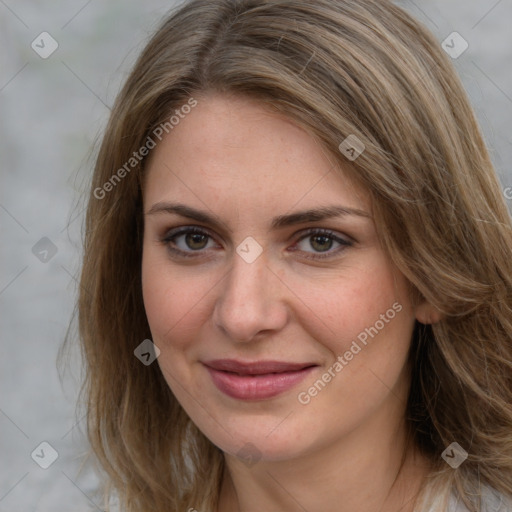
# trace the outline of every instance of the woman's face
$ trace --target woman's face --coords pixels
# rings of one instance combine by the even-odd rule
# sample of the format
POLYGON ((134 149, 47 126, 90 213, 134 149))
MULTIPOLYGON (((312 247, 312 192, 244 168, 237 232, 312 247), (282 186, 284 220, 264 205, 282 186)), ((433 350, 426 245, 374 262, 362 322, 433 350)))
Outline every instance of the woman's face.
POLYGON ((408 284, 379 246, 367 194, 356 188, 330 160, 311 136, 288 120, 273 114, 252 100, 220 96, 206 96, 153 148, 147 171, 143 197, 145 217, 142 272, 144 302, 153 340, 161 352, 157 360, 170 388, 197 427, 224 452, 247 459, 280 460, 295 458, 344 442, 358 433, 377 436, 401 424, 408 388, 407 355, 414 323, 420 312, 410 301, 408 284))

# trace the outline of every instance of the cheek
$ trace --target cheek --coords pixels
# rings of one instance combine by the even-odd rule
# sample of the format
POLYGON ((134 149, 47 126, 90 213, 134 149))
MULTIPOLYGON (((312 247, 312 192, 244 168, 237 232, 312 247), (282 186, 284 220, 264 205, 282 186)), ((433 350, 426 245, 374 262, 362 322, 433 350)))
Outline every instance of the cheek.
POLYGON ((149 250, 144 254, 142 266, 142 288, 144 304, 153 342, 160 350, 160 354, 157 360, 160 369, 170 388, 180 402, 186 404, 188 400, 187 395, 182 393, 182 383, 191 381, 190 363, 194 358, 194 340, 198 339, 200 326, 204 323, 206 286, 204 280, 191 277, 184 277, 182 272, 172 271, 168 261, 162 261, 162 256, 149 250))
POLYGON ((161 349, 177 348, 188 344, 195 328, 203 324, 208 302, 208 294, 215 282, 206 275, 202 275, 190 268, 182 267, 178 269, 172 267, 163 255, 164 251, 157 251, 149 249, 144 251, 142 263, 142 288, 145 311, 154 341, 161 349))
POLYGON ((337 295, 331 288, 331 301, 317 299, 318 311, 324 311, 329 320, 329 337, 324 339, 333 359, 323 376, 328 382, 325 386, 317 380, 307 382, 302 386, 300 404, 311 403, 312 407, 307 406, 306 411, 313 418, 328 407, 332 410, 333 417, 343 424, 358 421, 377 409, 390 395, 401 396, 405 393, 403 377, 415 320, 413 309, 409 300, 408 289, 405 280, 395 280, 391 271, 379 271, 351 283, 347 278, 337 295), (353 420, 347 420, 347 413, 353 420))
POLYGON ((414 322, 412 309, 410 304, 406 282, 402 276, 394 276, 390 267, 379 259, 375 261, 365 261, 365 268, 349 268, 335 279, 320 280, 316 285, 309 280, 295 280, 294 291, 302 303, 300 317, 304 328, 321 336, 324 344, 334 353, 341 354, 350 348, 352 341, 358 338, 364 346, 365 337, 370 340, 378 334, 381 338, 388 337, 404 340, 404 344, 408 343, 410 331, 414 322))
POLYGON ((341 424, 356 422, 377 409, 391 392, 400 397, 404 392, 403 373, 409 349, 415 320, 414 311, 410 302, 407 281, 400 275, 395 276, 391 268, 378 261, 373 265, 366 265, 367 271, 348 272, 337 280, 314 287, 304 281, 302 289, 296 289, 297 293, 308 293, 306 303, 315 312, 307 314, 305 307, 303 328, 311 333, 326 349, 327 363, 323 373, 304 383, 299 390, 302 394, 296 398, 302 406, 307 405, 304 412, 313 424, 320 422, 327 407, 341 424), (353 419, 348 421, 347 414, 353 419))

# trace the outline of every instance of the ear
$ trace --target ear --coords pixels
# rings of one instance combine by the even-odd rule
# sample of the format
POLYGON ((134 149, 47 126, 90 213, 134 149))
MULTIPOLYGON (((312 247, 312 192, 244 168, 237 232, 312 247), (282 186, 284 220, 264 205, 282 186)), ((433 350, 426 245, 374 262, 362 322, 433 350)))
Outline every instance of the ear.
POLYGON ((433 324, 439 322, 443 316, 439 310, 433 306, 427 301, 424 298, 416 307, 415 316, 417 321, 423 324, 433 324))

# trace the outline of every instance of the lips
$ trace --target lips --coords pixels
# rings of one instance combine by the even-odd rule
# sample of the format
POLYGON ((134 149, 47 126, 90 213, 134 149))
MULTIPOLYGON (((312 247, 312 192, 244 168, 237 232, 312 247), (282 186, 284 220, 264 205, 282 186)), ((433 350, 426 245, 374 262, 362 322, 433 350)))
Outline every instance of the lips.
POLYGON ((274 397, 292 388, 304 379, 317 365, 313 363, 292 363, 277 361, 266 361, 244 362, 228 359, 207 361, 203 363, 210 374, 213 382, 220 391, 233 398, 245 400, 261 400, 274 397))

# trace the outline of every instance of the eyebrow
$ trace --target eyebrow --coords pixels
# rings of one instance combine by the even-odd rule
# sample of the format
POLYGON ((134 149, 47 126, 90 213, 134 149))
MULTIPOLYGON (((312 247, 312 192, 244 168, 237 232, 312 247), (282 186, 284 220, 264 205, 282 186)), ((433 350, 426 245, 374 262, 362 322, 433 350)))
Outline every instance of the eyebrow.
MULTIPOLYGON (((356 216, 371 219, 371 215, 365 211, 359 209, 335 205, 299 211, 291 214, 278 216, 273 218, 271 224, 271 229, 276 230, 302 223, 313 222, 339 217, 348 216, 356 216)), ((152 206, 146 215, 151 215, 164 213, 181 215, 180 216, 217 227, 221 227, 221 223, 212 215, 204 211, 193 208, 180 203, 158 202, 152 206)))

